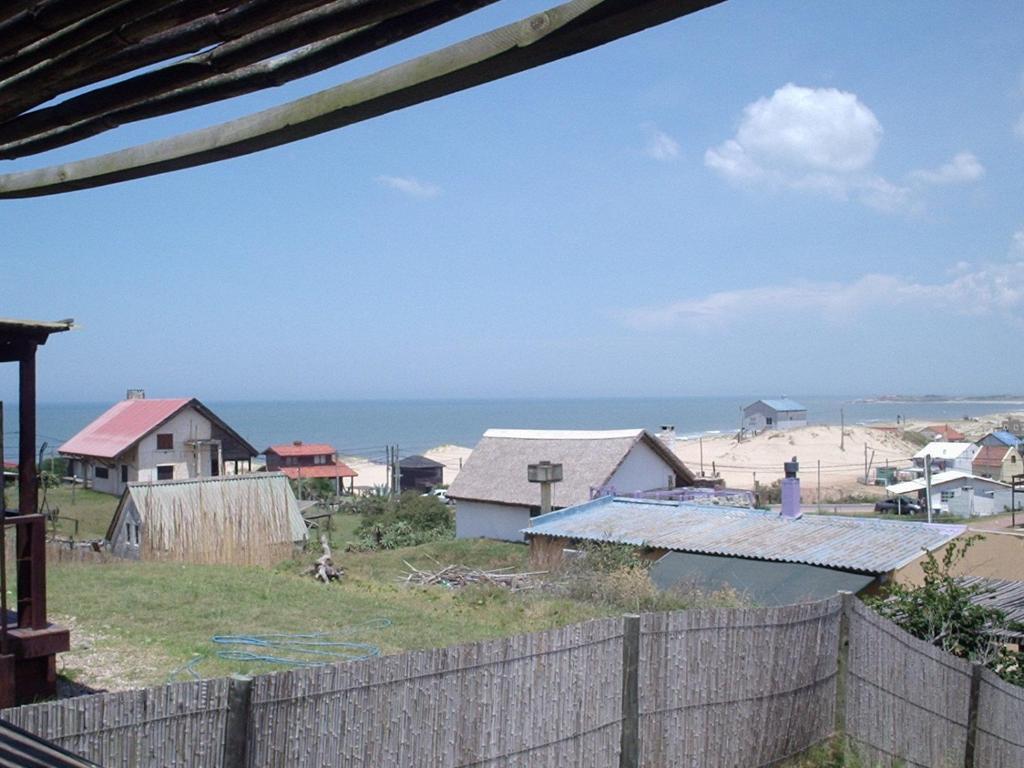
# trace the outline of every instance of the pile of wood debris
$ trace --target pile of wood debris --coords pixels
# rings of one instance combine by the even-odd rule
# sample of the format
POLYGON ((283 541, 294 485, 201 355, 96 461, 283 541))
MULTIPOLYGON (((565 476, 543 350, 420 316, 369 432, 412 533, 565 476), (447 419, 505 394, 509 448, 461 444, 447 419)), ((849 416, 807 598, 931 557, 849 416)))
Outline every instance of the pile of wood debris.
POLYGON ((315 563, 307 568, 303 573, 305 575, 311 575, 316 579, 326 583, 341 579, 344 575, 344 571, 334 565, 327 535, 321 536, 321 543, 323 554, 315 563))
POLYGON ((424 586, 438 585, 455 589, 477 584, 490 584, 516 591, 536 588, 540 583, 535 577, 546 574, 546 571, 529 572, 510 572, 512 568, 504 568, 491 571, 487 571, 462 565, 450 564, 433 571, 418 569, 406 561, 403 561, 409 572, 400 580, 407 585, 424 586))

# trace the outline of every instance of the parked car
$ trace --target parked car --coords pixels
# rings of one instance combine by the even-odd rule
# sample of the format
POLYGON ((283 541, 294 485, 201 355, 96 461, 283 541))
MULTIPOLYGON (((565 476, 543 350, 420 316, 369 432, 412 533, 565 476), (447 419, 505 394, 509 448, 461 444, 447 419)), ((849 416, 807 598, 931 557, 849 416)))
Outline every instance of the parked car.
POLYGON ((898 496, 876 502, 874 508, 875 512, 884 512, 901 514, 906 513, 915 514, 923 512, 924 508, 920 503, 903 496, 898 496))

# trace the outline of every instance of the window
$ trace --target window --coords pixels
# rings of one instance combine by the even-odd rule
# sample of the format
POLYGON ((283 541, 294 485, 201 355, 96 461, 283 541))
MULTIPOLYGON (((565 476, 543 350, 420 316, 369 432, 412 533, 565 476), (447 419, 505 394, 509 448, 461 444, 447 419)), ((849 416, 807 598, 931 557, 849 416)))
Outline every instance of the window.
POLYGON ((128 466, 123 464, 121 466, 121 483, 128 483, 128 466))
POLYGON ((319 465, 323 465, 327 463, 327 455, 314 455, 314 464, 319 465))
POLYGON ((128 545, 138 546, 140 543, 140 525, 132 522, 126 522, 126 537, 128 545))
POLYGON ((157 480, 166 480, 173 479, 174 475, 174 469, 173 465, 157 465, 157 480))
POLYGON ((771 417, 767 417, 766 420, 766 424, 768 425, 772 425, 773 423, 773 418, 771 417))
POLYGON ((109 472, 108 468, 100 466, 96 466, 94 472, 96 479, 109 479, 109 472))
POLYGON ((954 491, 940 491, 940 498, 942 502, 947 502, 954 498, 956 494, 954 491))
POLYGON ((173 435, 172 433, 159 433, 157 436, 157 450, 172 450, 174 446, 173 435))

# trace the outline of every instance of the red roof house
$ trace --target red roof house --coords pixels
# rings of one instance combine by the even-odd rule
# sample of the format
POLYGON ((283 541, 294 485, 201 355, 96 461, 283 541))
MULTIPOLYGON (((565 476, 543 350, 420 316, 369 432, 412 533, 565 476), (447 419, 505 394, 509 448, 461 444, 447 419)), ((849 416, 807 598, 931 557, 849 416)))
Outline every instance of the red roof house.
MULTIPOLYGON (((335 480, 336 490, 339 494, 344 490, 343 478, 354 478, 359 474, 337 458, 337 451, 332 445, 321 443, 308 444, 301 441, 295 441, 291 443, 271 446, 264 451, 267 461, 266 471, 281 471, 291 479, 309 479, 326 478, 335 480)), ((355 480, 350 480, 350 491, 355 480)))
POLYGON ((241 460, 250 463, 258 451, 196 398, 147 399, 143 397, 132 397, 115 404, 60 447, 59 453, 71 460, 70 473, 80 477, 95 490, 121 495, 128 482, 148 482, 160 480, 216 476, 221 475, 226 461, 234 462, 236 474, 241 460))

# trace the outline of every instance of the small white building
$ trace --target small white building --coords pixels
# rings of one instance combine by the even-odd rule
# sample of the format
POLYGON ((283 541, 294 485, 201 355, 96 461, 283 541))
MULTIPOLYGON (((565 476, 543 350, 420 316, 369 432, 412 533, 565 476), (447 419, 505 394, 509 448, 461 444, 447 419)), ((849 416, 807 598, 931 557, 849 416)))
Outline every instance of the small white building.
MULTIPOLYGON (((1011 488, 1007 484, 959 470, 948 470, 931 475, 931 508, 936 512, 966 517, 985 516, 1002 513, 1011 506, 1011 488)), ((890 495, 917 498, 923 503, 927 494, 926 480, 918 479, 887 486, 886 490, 890 495)), ((1018 497, 1018 506, 1024 503, 1024 499, 1018 497)))
POLYGON ((785 398, 778 399, 759 400, 743 408, 743 430, 756 433, 766 430, 783 430, 807 426, 807 409, 798 402, 785 398))
POLYGON ((223 421, 195 398, 151 399, 132 397, 114 405, 59 448, 59 453, 69 460, 68 474, 84 481, 86 487, 119 496, 129 483, 217 476, 223 474, 225 461, 250 461, 258 452, 223 421))
POLYGON ((642 491, 661 490, 693 485, 694 475, 662 441, 642 429, 603 431, 519 430, 487 430, 446 494, 456 503, 456 537, 461 538, 488 538, 523 542, 522 531, 540 511, 540 487, 527 479, 527 466, 543 461, 563 464, 563 480, 552 486, 552 509, 558 509, 588 501, 597 494, 612 493, 625 495, 642 491))
POLYGON ((912 456, 916 467, 923 469, 927 458, 931 457, 932 472, 941 472, 949 470, 957 470, 968 474, 972 473, 972 462, 980 450, 979 446, 973 443, 965 442, 931 442, 912 456))

